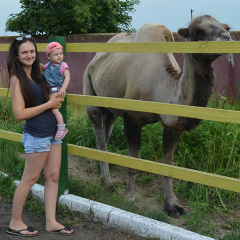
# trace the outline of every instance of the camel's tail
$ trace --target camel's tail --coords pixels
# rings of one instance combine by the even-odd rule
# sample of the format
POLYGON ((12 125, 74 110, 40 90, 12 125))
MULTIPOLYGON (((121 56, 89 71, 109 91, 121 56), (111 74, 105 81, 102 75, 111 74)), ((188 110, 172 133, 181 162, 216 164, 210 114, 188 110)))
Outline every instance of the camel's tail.
POLYGON ((88 68, 86 68, 86 69, 83 76, 83 94, 86 95, 96 96, 96 93, 93 87, 91 78, 90 74, 88 70, 88 68))

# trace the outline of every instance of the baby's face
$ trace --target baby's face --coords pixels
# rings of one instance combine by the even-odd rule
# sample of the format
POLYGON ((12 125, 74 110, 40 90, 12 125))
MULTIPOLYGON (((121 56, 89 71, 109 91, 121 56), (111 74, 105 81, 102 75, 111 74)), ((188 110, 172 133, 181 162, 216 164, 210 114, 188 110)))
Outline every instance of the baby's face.
POLYGON ((49 60, 53 63, 56 64, 58 64, 62 61, 64 57, 63 53, 63 49, 56 49, 52 51, 48 56, 49 60))

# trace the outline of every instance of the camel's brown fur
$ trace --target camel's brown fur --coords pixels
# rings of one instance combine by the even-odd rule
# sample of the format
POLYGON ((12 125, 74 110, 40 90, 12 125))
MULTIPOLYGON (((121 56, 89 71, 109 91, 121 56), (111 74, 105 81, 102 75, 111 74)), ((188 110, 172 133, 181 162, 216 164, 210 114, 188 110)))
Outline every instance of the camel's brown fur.
MULTIPOLYGON (((212 66, 212 62, 222 54, 184 54, 184 60, 182 72, 180 69, 172 53, 97 53, 87 68, 84 75, 84 94, 88 95, 132 99, 157 102, 206 107, 211 94, 214 81, 214 72, 212 66)), ((141 132, 142 127, 147 124, 159 121, 164 126, 163 141, 163 163, 174 165, 174 149, 183 131, 188 131, 196 127, 201 120, 182 117, 122 110, 90 106, 86 106, 87 113, 92 123, 97 140, 97 147, 101 150, 107 150, 107 145, 112 129, 114 122, 118 116, 123 117, 125 134, 128 141, 130 156, 140 158, 141 132)), ((183 28, 179 29, 178 34, 186 39, 186 41, 230 41, 229 28, 226 24, 221 24, 214 18, 207 15, 197 17, 191 21, 188 28, 183 28)), ((159 24, 146 24, 137 32, 133 34, 118 34, 108 42, 174 42, 173 35, 167 27, 159 24)), ((172 184, 172 178, 165 177, 164 182, 165 198, 164 196, 165 210, 170 214, 183 213, 183 208, 179 206, 176 196, 174 194, 172 184)), ((125 193, 127 197, 134 197, 134 185, 136 174, 135 170, 129 169, 127 189, 125 193)), ((107 187, 113 187, 107 163, 101 162, 101 176, 107 187)))

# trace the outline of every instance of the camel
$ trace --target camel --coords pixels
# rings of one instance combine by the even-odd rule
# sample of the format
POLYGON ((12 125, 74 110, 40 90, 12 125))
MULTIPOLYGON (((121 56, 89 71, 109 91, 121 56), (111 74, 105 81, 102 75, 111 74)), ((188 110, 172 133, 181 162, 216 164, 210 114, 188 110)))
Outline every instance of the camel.
MULTIPOLYGON (((86 95, 130 99, 175 104, 206 107, 212 92, 215 77, 212 65, 213 61, 224 54, 200 54, 196 53, 192 54, 187 53, 183 55, 183 66, 181 70, 172 53, 102 53, 98 52, 86 68, 83 79, 83 94, 86 95)), ((115 121, 117 117, 122 117, 124 125, 124 132, 128 142, 129 152, 130 157, 140 158, 141 136, 141 131, 143 126, 151 123, 160 122, 164 128, 163 135, 163 151, 162 162, 166 164, 174 165, 174 149, 183 131, 190 131, 200 124, 200 120, 191 118, 124 110, 92 106, 85 106, 87 114, 92 124, 96 136, 97 148, 100 150, 107 151, 107 146, 113 127, 115 121)), ((229 26, 218 22, 214 17, 207 15, 203 15, 197 17, 192 20, 187 28, 179 28, 178 35, 182 37, 187 41, 232 41, 231 37, 229 33, 229 26)), ((126 33, 119 33, 107 42, 111 43, 150 42, 174 42, 173 34, 166 26, 154 23, 146 24, 135 33, 130 34, 126 33)), ((164 177, 164 209, 170 215, 183 214, 184 210, 179 204, 173 190, 172 178, 168 177, 164 177)), ((135 181, 137 170, 129 168, 127 186, 125 192, 125 196, 129 198, 133 198, 135 181)), ((107 162, 101 162, 101 178, 107 187, 111 188, 113 186, 107 162)))

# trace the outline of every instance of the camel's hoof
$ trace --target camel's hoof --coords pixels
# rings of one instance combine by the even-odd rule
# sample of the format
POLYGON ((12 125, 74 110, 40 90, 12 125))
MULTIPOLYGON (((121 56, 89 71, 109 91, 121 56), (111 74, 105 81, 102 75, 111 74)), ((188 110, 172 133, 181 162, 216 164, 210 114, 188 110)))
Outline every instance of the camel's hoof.
POLYGON ((109 191, 113 192, 115 189, 115 185, 113 184, 105 184, 106 189, 109 191))
POLYGON ((101 179, 101 182, 103 186, 107 189, 111 191, 114 191, 115 187, 116 186, 112 183, 109 183, 104 180, 101 179))
POLYGON ((170 206, 166 204, 165 205, 165 211, 167 212, 168 216, 173 216, 180 215, 180 216, 184 214, 184 209, 178 205, 170 206))

